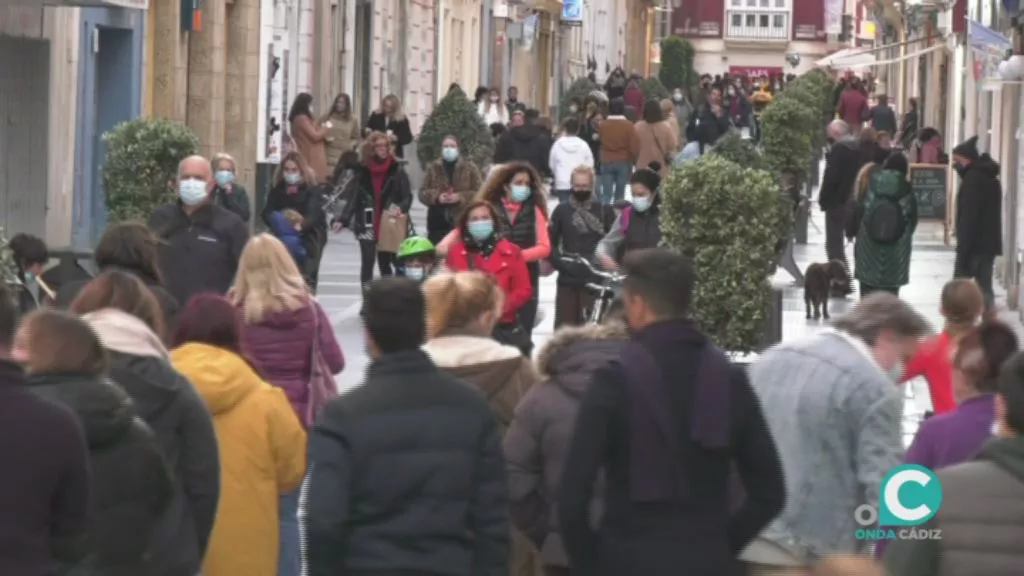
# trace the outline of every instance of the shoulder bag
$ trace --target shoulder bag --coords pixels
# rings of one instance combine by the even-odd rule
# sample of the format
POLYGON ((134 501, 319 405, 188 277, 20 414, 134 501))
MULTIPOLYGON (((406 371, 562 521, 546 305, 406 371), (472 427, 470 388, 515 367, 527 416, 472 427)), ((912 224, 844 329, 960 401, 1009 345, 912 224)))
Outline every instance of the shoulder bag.
POLYGON ((308 400, 304 416, 307 427, 312 426, 322 409, 329 401, 338 396, 337 387, 331 370, 322 354, 320 346, 320 307, 312 298, 310 304, 314 318, 313 338, 311 347, 310 366, 310 375, 307 384, 308 400))

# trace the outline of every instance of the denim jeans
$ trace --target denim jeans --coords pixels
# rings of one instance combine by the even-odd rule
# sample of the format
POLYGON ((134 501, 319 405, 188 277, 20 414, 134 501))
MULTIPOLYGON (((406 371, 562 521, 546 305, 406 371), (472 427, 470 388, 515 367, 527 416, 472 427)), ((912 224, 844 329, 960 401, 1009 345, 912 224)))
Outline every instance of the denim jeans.
POLYGON ((606 205, 624 200, 625 194, 625 189, 633 170, 633 164, 629 162, 613 162, 601 164, 599 179, 600 185, 600 196, 602 203, 606 205))
POLYGON ((278 576, 301 576, 301 548, 298 519, 297 519, 300 490, 280 496, 280 535, 278 576))

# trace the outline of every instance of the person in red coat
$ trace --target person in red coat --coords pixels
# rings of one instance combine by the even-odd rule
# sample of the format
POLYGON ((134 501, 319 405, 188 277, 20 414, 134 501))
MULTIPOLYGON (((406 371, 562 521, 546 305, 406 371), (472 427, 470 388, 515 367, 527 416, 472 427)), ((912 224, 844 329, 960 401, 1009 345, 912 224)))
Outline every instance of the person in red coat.
POLYGON ((634 78, 628 82, 624 95, 624 102, 627 108, 627 118, 634 122, 638 121, 645 103, 646 97, 638 80, 634 78), (630 114, 628 109, 632 107, 632 113, 630 114))
POLYGON ((508 240, 503 238, 497 225, 499 221, 497 212, 492 204, 482 199, 469 203, 458 218, 457 228, 461 234, 448 250, 446 265, 450 271, 455 272, 478 270, 494 277, 504 293, 505 299, 501 316, 495 331, 495 338, 504 343, 516 346, 523 350, 530 350, 529 337, 519 321, 519 312, 534 294, 528 270, 520 248, 508 240))
POLYGON ((837 113, 840 118, 847 123, 854 135, 858 135, 863 124, 868 116, 869 109, 868 99, 861 90, 861 81, 855 77, 848 85, 841 95, 839 101, 837 108, 837 113))

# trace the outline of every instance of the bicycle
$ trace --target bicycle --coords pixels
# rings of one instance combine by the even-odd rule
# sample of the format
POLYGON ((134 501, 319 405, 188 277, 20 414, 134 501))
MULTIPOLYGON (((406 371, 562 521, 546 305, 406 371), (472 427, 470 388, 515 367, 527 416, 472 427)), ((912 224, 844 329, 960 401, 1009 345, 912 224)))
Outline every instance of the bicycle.
POLYGON ((590 307, 584 307, 583 314, 586 324, 601 324, 608 312, 613 306, 618 295, 619 288, 626 276, 618 272, 600 270, 596 268, 588 260, 577 255, 568 254, 561 257, 567 262, 583 265, 592 275, 600 279, 600 283, 594 282, 587 282, 584 287, 596 296, 593 303, 590 307))

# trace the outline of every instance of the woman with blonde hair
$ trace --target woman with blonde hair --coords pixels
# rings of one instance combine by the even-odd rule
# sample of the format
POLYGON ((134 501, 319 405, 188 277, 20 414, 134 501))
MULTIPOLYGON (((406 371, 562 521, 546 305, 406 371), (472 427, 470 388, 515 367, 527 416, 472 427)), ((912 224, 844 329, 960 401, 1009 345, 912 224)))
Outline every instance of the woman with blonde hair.
POLYGON ((404 147, 412 142, 413 137, 408 119, 403 112, 399 98, 393 94, 389 94, 382 99, 380 107, 371 114, 364 126, 363 133, 368 136, 373 132, 379 132, 385 135, 392 146, 394 156, 400 159, 404 159, 404 147))
POLYGON ((321 116, 319 123, 330 133, 326 143, 326 159, 328 171, 332 173, 336 172, 339 161, 346 152, 357 151, 362 138, 359 120, 353 113, 351 109, 351 97, 345 93, 339 93, 336 97, 331 108, 321 116))
POLYGON ((231 155, 225 152, 221 152, 214 155, 211 161, 216 185, 213 191, 215 204, 238 215, 247 225, 251 218, 251 208, 247 190, 236 181, 236 161, 231 155))
POLYGON ((402 164, 394 155, 387 136, 381 132, 372 132, 367 137, 362 148, 362 158, 348 189, 345 194, 348 199, 344 209, 331 225, 337 233, 344 227, 353 230, 360 247, 361 265, 360 278, 364 292, 373 278, 373 268, 376 261, 381 276, 392 276, 398 246, 379 246, 382 225, 395 226, 408 225, 413 196, 410 180, 402 164))
MULTIPOLYGON (((516 407, 525 395, 539 380, 530 360, 522 356, 517 348, 499 343, 490 336, 503 311, 505 296, 493 277, 482 272, 460 272, 433 276, 423 286, 427 309, 427 342, 422 348, 437 366, 479 389, 488 400, 503 435, 512 421, 516 407)), ((513 531, 513 545, 509 572, 514 576, 530 576, 534 575, 535 555, 529 541, 513 531)))
MULTIPOLYGON (((261 216, 263 223, 276 234, 283 234, 282 222, 288 222, 284 211, 293 210, 303 217, 298 230, 307 255, 303 272, 309 286, 315 291, 317 284, 320 259, 327 240, 326 214, 323 210, 323 198, 312 171, 301 154, 293 151, 284 156, 273 177, 273 186, 268 195, 261 216)), ((295 230, 289 221, 286 230, 295 230)))
POLYGON ((676 114, 676 106, 670 98, 665 98, 660 101, 660 106, 664 120, 668 125, 672 131, 674 139, 677 145, 677 149, 681 150, 686 144, 685 139, 682 134, 682 128, 676 114))
MULTIPOLYGON (((344 359, 328 317, 311 294, 287 248, 276 238, 267 234, 261 234, 252 238, 243 250, 235 283, 229 294, 230 301, 240 309, 242 350, 268 383, 283 390, 300 421, 308 428, 328 400, 312 379, 314 368, 322 362, 333 376, 344 369, 344 359)), ((281 547, 280 560, 283 574, 297 574, 300 567, 300 551, 297 515, 298 507, 298 490, 281 497, 281 547)))

